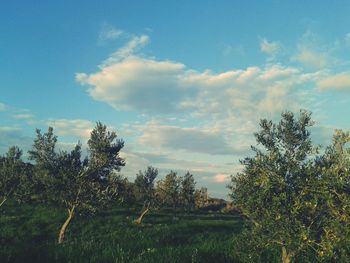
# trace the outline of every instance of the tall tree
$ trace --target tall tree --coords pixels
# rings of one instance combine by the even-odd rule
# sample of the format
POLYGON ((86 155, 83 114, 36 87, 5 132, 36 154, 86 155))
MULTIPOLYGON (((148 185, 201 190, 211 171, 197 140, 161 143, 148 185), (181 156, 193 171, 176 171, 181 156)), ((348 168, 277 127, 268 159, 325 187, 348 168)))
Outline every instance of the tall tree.
POLYGON ((195 205, 195 181, 193 175, 188 172, 187 172, 183 178, 182 182, 180 183, 182 184, 181 191, 181 198, 183 201, 185 207, 189 210, 193 209, 193 208, 195 205))
POLYGON ((45 191, 46 195, 50 200, 63 205, 68 210, 68 215, 66 220, 61 227, 58 236, 58 244, 63 242, 66 230, 71 221, 75 216, 77 209, 83 208, 94 209, 103 202, 111 198, 118 196, 120 188, 120 181, 114 172, 119 171, 120 167, 125 165, 124 160, 119 157, 119 151, 123 146, 123 142, 118 139, 115 143, 116 136, 115 132, 109 132, 104 124, 98 123, 91 133, 88 143, 90 155, 89 158, 82 159, 81 146, 79 142, 71 152, 61 151, 57 153, 54 148, 58 138, 53 134, 53 130, 50 126, 47 133, 43 134, 37 129, 37 137, 34 142, 33 149, 29 152, 30 158, 36 162, 38 175, 37 177, 45 191))
POLYGON ((141 170, 137 175, 134 184, 135 193, 138 201, 139 201, 143 202, 143 206, 141 214, 138 219, 137 218, 135 222, 138 224, 141 224, 142 220, 145 215, 145 214, 149 212, 151 206, 155 204, 155 197, 154 182, 158 174, 158 170, 157 169, 150 166, 148 166, 146 171, 142 172, 141 170))
POLYGON ((260 131, 255 134, 258 146, 252 148, 255 156, 245 158, 242 162, 244 168, 243 172, 232 177, 231 191, 234 203, 251 224, 247 230, 245 243, 251 244, 257 249, 279 249, 282 262, 288 263, 306 251, 320 251, 321 238, 326 230, 329 222, 325 217, 327 213, 324 205, 327 194, 327 187, 324 183, 317 165, 308 127, 312 126, 311 114, 302 110, 298 119, 290 112, 284 112, 278 125, 263 118, 260 123, 260 131))

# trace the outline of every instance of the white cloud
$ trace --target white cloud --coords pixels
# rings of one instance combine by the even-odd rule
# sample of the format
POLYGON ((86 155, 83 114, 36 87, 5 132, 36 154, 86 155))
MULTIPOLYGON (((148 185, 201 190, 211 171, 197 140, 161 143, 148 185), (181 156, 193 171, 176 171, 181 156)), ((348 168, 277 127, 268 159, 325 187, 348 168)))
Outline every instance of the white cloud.
POLYGON ((211 154, 224 154, 232 155, 236 150, 227 143, 220 133, 208 130, 203 130, 199 128, 183 128, 172 126, 159 125, 155 123, 149 123, 140 129, 144 134, 139 138, 139 142, 144 145, 147 145, 155 147, 162 147, 170 149, 183 150, 191 152, 195 152, 211 154))
POLYGON ((157 112, 162 111, 168 112, 176 110, 176 105, 180 98, 178 76, 184 68, 183 64, 166 61, 157 61, 149 59, 144 59, 137 57, 129 57, 120 62, 115 63, 104 67, 99 72, 89 75, 82 73, 76 75, 76 78, 79 83, 90 86, 88 92, 94 99, 106 102, 117 109, 126 110, 135 110, 149 112, 157 112))
POLYGON ((328 57, 327 53, 323 53, 315 51, 311 49, 305 48, 300 48, 298 52, 292 59, 293 60, 298 62, 308 67, 312 68, 321 69, 326 67, 328 62, 328 57))
POLYGON ((119 62, 123 59, 124 59, 133 55, 138 51, 144 46, 149 43, 150 39, 147 35, 143 35, 139 36, 136 36, 132 37, 130 41, 124 46, 119 49, 115 52, 110 55, 109 58, 104 61, 100 67, 100 68, 104 68, 119 62))
POLYGON ((274 57, 281 51, 282 47, 281 43, 277 42, 278 41, 273 41, 269 42, 266 38, 262 38, 260 42, 260 48, 261 52, 262 52, 272 57, 274 57))
POLYGON ((347 89, 350 90, 350 74, 348 73, 341 73, 343 74, 339 74, 327 77, 327 78, 322 79, 317 82, 317 87, 321 90, 343 90, 347 89))
POLYGON ((325 43, 323 39, 312 31, 308 29, 302 36, 299 40, 297 44, 297 51, 295 55, 291 57, 291 61, 294 61, 299 63, 303 66, 309 69, 314 70, 320 70, 335 64, 336 60, 332 57, 332 53, 336 50, 338 46, 337 41, 330 43, 325 43))
POLYGON ((123 35, 124 33, 122 30, 115 28, 112 26, 108 24, 103 24, 98 36, 98 44, 101 45, 102 45, 108 41, 117 39, 123 35))
POLYGON ((32 120, 34 117, 34 115, 29 113, 23 113, 19 114, 16 114, 12 116, 16 119, 28 120, 32 120))
POLYGON ((94 125, 91 121, 79 119, 74 120, 68 119, 54 119, 56 120, 51 120, 47 121, 47 125, 48 125, 54 128, 54 132, 58 135, 65 136, 76 136, 84 140, 88 139, 92 130, 94 125))

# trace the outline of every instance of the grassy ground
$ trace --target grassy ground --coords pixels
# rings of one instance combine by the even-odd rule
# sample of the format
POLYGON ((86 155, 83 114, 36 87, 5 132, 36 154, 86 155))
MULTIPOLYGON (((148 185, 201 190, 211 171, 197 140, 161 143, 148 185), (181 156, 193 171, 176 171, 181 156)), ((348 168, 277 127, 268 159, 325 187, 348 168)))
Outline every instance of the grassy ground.
POLYGON ((66 234, 66 242, 62 245, 57 245, 56 241, 59 228, 67 216, 64 210, 43 205, 19 205, 9 202, 0 209, 0 262, 100 262, 234 262, 238 262, 232 255, 233 248, 232 241, 233 235, 241 230, 242 222, 239 216, 215 213, 200 213, 192 214, 180 213, 175 217, 168 211, 154 211, 146 216, 142 225, 136 225, 132 222, 138 215, 139 209, 116 208, 101 212, 93 216, 77 215, 70 225, 66 234))

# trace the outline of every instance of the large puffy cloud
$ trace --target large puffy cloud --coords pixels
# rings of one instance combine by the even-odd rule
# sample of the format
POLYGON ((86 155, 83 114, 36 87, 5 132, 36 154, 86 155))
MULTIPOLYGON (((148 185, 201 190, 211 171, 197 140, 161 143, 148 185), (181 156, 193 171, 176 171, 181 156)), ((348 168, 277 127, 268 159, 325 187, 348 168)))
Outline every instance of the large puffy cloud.
POLYGON ((77 74, 77 80, 82 84, 86 84, 90 86, 89 93, 94 99, 106 102, 117 109, 128 110, 135 110, 149 112, 158 112, 165 113, 177 110, 177 104, 181 101, 183 93, 182 89, 179 85, 179 75, 185 66, 179 63, 175 63, 168 61, 157 61, 150 59, 144 59, 136 57, 130 57, 122 61, 102 68, 99 72, 89 75, 83 73, 77 74))
MULTIPOLYGON (((201 72, 186 68, 185 64, 166 60, 157 60, 153 58, 146 58, 137 54, 137 50, 149 41, 147 36, 134 37, 124 46, 116 51, 100 65, 99 70, 94 73, 76 73, 76 79, 80 84, 88 86, 88 92, 90 96, 97 100, 105 102, 118 110, 132 110, 143 113, 150 113, 159 115, 188 112, 198 117, 209 113, 216 114, 230 110, 239 111, 243 109, 252 109, 252 105, 268 105, 267 99, 273 97, 279 101, 290 93, 290 88, 298 81, 302 81, 302 73, 296 68, 282 66, 278 64, 265 66, 265 68, 253 67, 216 73, 209 70, 201 72)), ((266 52, 277 52, 277 45, 266 41, 263 46, 266 52)), ((281 107, 272 108, 270 103, 268 110, 280 111, 281 107)), ((252 111, 262 110, 257 106, 252 111)))

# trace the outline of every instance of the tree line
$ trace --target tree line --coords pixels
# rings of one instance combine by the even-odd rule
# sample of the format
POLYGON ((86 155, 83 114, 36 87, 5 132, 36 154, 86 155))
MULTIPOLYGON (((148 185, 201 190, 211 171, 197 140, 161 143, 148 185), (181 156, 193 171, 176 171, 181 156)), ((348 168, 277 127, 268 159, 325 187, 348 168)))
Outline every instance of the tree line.
POLYGON ((5 155, 0 156, 0 208, 10 197, 20 203, 32 201, 38 201, 57 205, 65 208, 67 212, 67 217, 58 234, 58 243, 62 243, 67 228, 78 211, 83 210, 94 212, 98 209, 103 209, 111 205, 122 202, 131 205, 143 205, 141 215, 134 221, 140 225, 144 216, 153 208, 166 207, 172 207, 175 212, 177 208, 182 208, 188 211, 205 206, 208 200, 208 193, 206 188, 195 189, 196 183, 192 174, 188 172, 183 176, 179 176, 176 172, 172 171, 163 179, 156 181, 158 174, 158 170, 150 166, 144 171, 139 171, 134 182, 131 182, 120 174, 120 170, 125 164, 125 160, 120 157, 120 152, 124 145, 124 141, 119 139, 114 131, 108 131, 106 126, 99 121, 93 130, 87 143, 88 149, 88 155, 84 157, 82 153, 82 146, 79 141, 72 151, 56 150, 57 138, 50 126, 45 134, 38 129, 32 148, 28 153, 30 163, 22 160, 22 151, 16 146, 12 146, 5 155))

